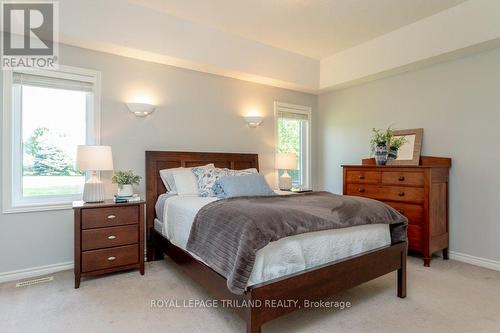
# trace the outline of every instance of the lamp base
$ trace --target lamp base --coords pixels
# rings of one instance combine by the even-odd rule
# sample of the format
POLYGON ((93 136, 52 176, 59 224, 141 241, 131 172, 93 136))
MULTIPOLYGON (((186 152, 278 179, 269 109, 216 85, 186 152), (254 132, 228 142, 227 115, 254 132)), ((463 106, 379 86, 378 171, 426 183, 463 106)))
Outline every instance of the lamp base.
POLYGON ((90 179, 84 184, 83 199, 84 202, 92 203, 99 202, 103 202, 105 195, 105 188, 102 182, 98 177, 97 172, 93 171, 90 179))
POLYGON ((291 190, 292 186, 292 179, 289 175, 286 170, 285 171, 282 176, 279 177, 279 189, 288 191, 291 190))

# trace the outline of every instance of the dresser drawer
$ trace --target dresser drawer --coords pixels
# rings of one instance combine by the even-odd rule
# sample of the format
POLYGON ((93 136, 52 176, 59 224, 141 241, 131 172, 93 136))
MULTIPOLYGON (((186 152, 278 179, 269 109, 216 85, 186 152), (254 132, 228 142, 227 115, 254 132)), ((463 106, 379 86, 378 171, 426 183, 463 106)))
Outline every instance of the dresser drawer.
POLYGON ((353 170, 350 170, 346 171, 346 182, 349 183, 357 183, 376 184, 380 183, 381 175, 381 173, 377 171, 373 171, 353 170))
POLYGON ((113 207, 101 208, 91 208, 82 210, 82 229, 98 228, 121 225, 137 224, 139 221, 139 207, 134 205, 134 206, 113 207))
POLYGON ((138 225, 128 225, 124 226, 111 227, 103 228, 82 230, 82 250, 86 251, 87 250, 98 249, 111 247, 132 244, 137 243, 139 238, 138 233, 138 225))
POLYGON ((400 185, 415 186, 424 187, 424 174, 421 172, 409 172, 387 171, 383 171, 381 178, 383 184, 392 185, 400 185))
POLYGON ((423 206, 414 204, 409 204, 397 202, 384 202, 388 205, 392 207, 408 218, 409 224, 422 225, 424 221, 423 206))
POLYGON ((387 186, 364 184, 347 184, 347 195, 361 196, 375 199, 385 201, 421 202, 423 202, 424 198, 424 188, 409 187, 387 186))
POLYGON ((89 272, 97 270, 129 265, 139 263, 139 251, 137 243, 136 245, 130 245, 98 250, 86 251, 82 253, 82 272, 89 272))
POLYGON ((407 233, 408 239, 408 243, 409 249, 417 250, 421 251, 423 247, 422 227, 417 225, 408 225, 407 233))

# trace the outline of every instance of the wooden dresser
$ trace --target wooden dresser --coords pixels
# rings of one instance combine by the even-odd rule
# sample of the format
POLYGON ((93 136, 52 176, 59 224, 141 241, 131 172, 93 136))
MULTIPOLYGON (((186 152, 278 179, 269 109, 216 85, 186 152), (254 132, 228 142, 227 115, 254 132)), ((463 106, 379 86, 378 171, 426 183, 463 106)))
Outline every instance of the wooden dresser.
POLYGON ((451 165, 451 159, 447 158, 421 156, 420 166, 377 166, 374 159, 364 159, 362 165, 343 165, 343 191, 344 195, 362 196, 382 201, 396 209, 407 217, 409 221, 408 232, 409 249, 419 253, 423 256, 424 266, 429 266, 433 252, 442 251, 444 259, 448 259, 449 234, 448 217, 448 189, 449 169, 451 165))
POLYGON ((133 268, 139 268, 142 276, 144 272, 144 201, 129 203, 116 204, 111 200, 100 203, 73 202, 74 216, 74 231, 75 241, 74 260, 75 288, 79 288, 81 277, 85 276, 98 275, 133 268))

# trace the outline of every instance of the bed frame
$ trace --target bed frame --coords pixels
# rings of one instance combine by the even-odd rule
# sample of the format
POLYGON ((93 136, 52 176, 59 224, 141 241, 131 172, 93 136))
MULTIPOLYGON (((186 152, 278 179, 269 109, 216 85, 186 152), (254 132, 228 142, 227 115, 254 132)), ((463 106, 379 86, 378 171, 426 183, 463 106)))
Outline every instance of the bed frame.
POLYGON ((161 169, 177 167, 192 167, 213 163, 218 167, 224 167, 235 169, 258 168, 258 154, 253 154, 151 151, 146 151, 147 221, 147 261, 160 260, 166 253, 189 276, 203 286, 216 297, 222 300, 229 300, 236 304, 250 304, 255 305, 250 307, 233 307, 239 316, 246 321, 246 333, 260 333, 262 325, 266 322, 301 308, 305 301, 317 301, 397 270, 397 297, 406 298, 406 274, 407 242, 400 242, 340 260, 251 286, 243 295, 237 295, 230 292, 227 287, 225 278, 201 262, 195 259, 187 252, 175 246, 154 229, 155 205, 158 196, 166 191, 159 175, 161 169), (288 301, 297 300, 296 307, 269 307, 270 301, 288 301))

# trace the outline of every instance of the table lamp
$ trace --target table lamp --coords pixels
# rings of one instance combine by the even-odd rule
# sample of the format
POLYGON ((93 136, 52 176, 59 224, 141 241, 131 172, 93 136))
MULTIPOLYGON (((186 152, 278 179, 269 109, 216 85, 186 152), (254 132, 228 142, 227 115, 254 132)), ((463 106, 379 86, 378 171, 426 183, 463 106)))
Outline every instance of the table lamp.
POLYGON ((94 202, 103 202, 105 193, 104 189, 104 185, 100 179, 97 171, 113 170, 112 151, 111 146, 83 145, 79 145, 77 148, 77 166, 80 171, 91 171, 91 177, 86 182, 84 186, 83 201, 91 203, 94 202))
POLYGON ((276 168, 284 170, 284 172, 279 178, 279 189, 284 190, 290 190, 292 187, 292 180, 290 176, 287 171, 289 170, 293 170, 297 169, 297 155, 294 153, 277 153, 276 158, 276 168))

